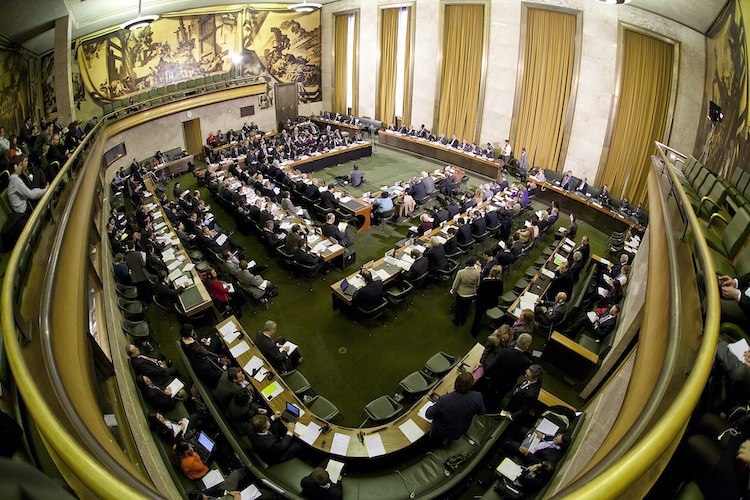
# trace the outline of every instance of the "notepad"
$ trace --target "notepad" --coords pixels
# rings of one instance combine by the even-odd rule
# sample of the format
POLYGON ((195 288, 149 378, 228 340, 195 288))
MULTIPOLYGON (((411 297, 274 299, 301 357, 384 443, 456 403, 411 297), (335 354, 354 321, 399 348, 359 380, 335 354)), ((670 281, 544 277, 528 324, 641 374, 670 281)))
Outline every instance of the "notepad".
POLYGON ((196 266, 192 263, 187 263, 182 269, 183 272, 189 272, 196 266))
POLYGON ((340 481, 344 464, 345 463, 330 459, 329 459, 328 463, 325 468, 329 475, 330 480, 335 483, 340 481))
POLYGON ((263 361, 259 358, 257 356, 253 356, 248 363, 245 364, 243 368, 246 372, 250 373, 255 370, 261 368, 263 365, 263 361))
POLYGON ((555 273, 552 271, 546 268, 542 268, 541 270, 542 274, 550 278, 554 278, 555 277, 555 273))
POLYGON ((172 382, 165 388, 165 392, 168 388, 169 389, 171 390, 170 397, 174 398, 180 390, 184 387, 184 383, 177 378, 176 378, 172 380, 172 382))
POLYGON ((558 431, 560 427, 549 420, 544 417, 535 430, 547 436, 554 436, 558 431))
POLYGON ((255 485, 251 484, 239 493, 242 500, 254 500, 260 497, 261 493, 255 485))
POLYGON ((261 367, 253 377, 256 381, 261 382, 262 382, 268 372, 269 371, 265 368, 261 367))
POLYGON ((241 332, 237 330, 235 330, 231 332, 224 336, 224 338, 227 344, 230 344, 234 342, 241 334, 241 332))
POLYGON ((227 238, 228 237, 224 234, 220 234, 216 239, 217 244, 220 246, 221 246, 226 242, 227 238))
POLYGON ((227 322, 227 323, 217 329, 222 336, 225 336, 233 331, 237 330, 237 329, 234 322, 230 321, 227 322))
POLYGON ((351 437, 345 434, 335 433, 332 441, 330 453, 335 455, 346 456, 351 437))
POLYGON ((271 399, 284 391, 283 387, 277 382, 279 381, 275 381, 270 384, 261 391, 266 400, 271 400, 271 399))
MULTIPOLYGON (((290 350, 288 350, 288 354, 292 354, 297 348, 298 346, 290 341, 286 341, 283 345, 282 347, 286 347, 290 350)), ((279 348, 280 351, 283 351, 283 348, 279 348)))
POLYGON ((428 422, 432 422, 432 419, 427 418, 426 413, 426 412, 429 408, 435 404, 435 403, 431 401, 427 401, 423 407, 419 409, 418 415, 426 421, 428 422))
POLYGON ((378 456, 384 455, 385 451, 383 443, 381 438, 379 434, 369 434, 364 437, 364 443, 366 447, 368 453, 368 457, 371 458, 378 456))
MULTIPOLYGON (((169 273, 168 278, 170 281, 175 282, 179 277, 183 275, 183 274, 182 270, 173 268, 173 270, 169 273)), ((173 267, 175 267, 179 266, 180 262, 179 261, 175 261, 173 262, 177 265, 173 267)))
POLYGON ((404 423, 398 427, 411 443, 415 442, 425 434, 425 433, 411 418, 404 423))
POLYGON ((496 469, 497 472, 512 481, 515 481, 522 474, 523 470, 521 466, 517 464, 511 459, 506 456, 496 469))
POLYGON ((740 362, 744 363, 744 353, 750 349, 750 346, 745 338, 738 341, 727 345, 729 350, 740 362))
POLYGON ((230 352, 235 359, 239 356, 243 354, 245 352, 249 350, 249 345, 244 341, 241 342, 230 349, 230 352))
POLYGON ((181 262, 178 260, 174 260, 167 265, 167 268, 169 271, 173 271, 180 266, 181 262))
POLYGON ((596 322, 598 319, 598 317, 594 311, 589 311, 589 312, 585 314, 592 324, 596 322))

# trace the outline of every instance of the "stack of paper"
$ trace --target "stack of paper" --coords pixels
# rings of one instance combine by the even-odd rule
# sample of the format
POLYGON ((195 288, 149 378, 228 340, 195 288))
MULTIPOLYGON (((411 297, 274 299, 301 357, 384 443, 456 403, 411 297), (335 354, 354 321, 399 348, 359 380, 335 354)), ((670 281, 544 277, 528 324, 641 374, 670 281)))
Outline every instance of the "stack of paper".
POLYGON ((251 373, 255 370, 263 367, 263 361, 259 358, 257 356, 253 356, 244 366, 243 368, 246 372, 251 373))
POLYGON ((345 463, 330 459, 325 469, 328 472, 330 480, 335 483, 339 482, 341 478, 343 468, 345 463))
POLYGON ((731 353, 735 355, 740 362, 744 363, 744 353, 750 350, 750 346, 745 338, 738 341, 730 344, 728 344, 728 348, 731 353))
POLYGON ((377 269, 379 270, 374 270, 370 273, 374 276, 382 281, 386 281, 390 276, 389 273, 381 269, 377 269))
POLYGON ((425 434, 425 433, 411 418, 404 423, 398 427, 411 443, 415 442, 425 434))
POLYGON ((384 446, 381 438, 379 434, 369 434, 364 437, 364 443, 366 447, 368 453, 368 457, 371 458, 385 454, 384 446))
POLYGON ((553 278, 555 277, 555 273, 552 271, 546 268, 542 268, 541 271, 543 275, 549 277, 549 278, 553 278))
POLYGON ((426 417, 426 412, 429 408, 435 404, 434 402, 430 401, 428 401, 421 407, 418 413, 418 417, 419 416, 423 419, 428 422, 432 422, 432 420, 426 417))
POLYGON ((249 345, 244 341, 241 342, 230 349, 230 352, 235 359, 244 353, 249 350, 249 345))
POLYGON ((332 441, 330 453, 336 455, 342 456, 346 456, 346 455, 350 441, 350 436, 343 434, 335 433, 332 441))
POLYGON ((310 445, 314 445, 313 444, 321 433, 322 427, 318 425, 314 422, 310 422, 307 426, 305 430, 299 437, 302 441, 310 445))
POLYGON ((555 424, 549 420, 544 417, 537 427, 537 431, 548 436, 555 436, 559 430, 559 426, 555 424))
POLYGON ((213 469, 210 471, 201 478, 204 484, 205 488, 210 488, 224 481, 224 478, 221 473, 218 469, 213 469))
POLYGON ((506 457, 498 466, 496 469, 497 472, 512 481, 515 481, 522 474, 523 470, 521 466, 517 464, 510 458, 506 457))
POLYGON ((282 386, 277 382, 279 381, 275 381, 270 384, 261 391, 266 400, 270 400, 277 395, 282 393, 284 390, 282 386))
POLYGON ((255 485, 251 484, 240 492, 240 496, 241 500, 254 500, 261 497, 261 493, 255 485))
POLYGON ((184 383, 177 378, 176 378, 172 380, 172 381, 165 389, 166 392, 168 388, 171 391, 170 394, 171 397, 174 398, 180 390, 184 387, 184 383))

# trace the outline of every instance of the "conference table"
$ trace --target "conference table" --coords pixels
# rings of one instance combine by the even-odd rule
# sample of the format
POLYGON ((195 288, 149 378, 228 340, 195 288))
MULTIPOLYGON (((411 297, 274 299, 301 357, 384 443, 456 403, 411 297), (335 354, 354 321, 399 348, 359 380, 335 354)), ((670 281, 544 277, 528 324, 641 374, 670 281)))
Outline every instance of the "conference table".
POLYGON ((366 141, 362 141, 346 147, 337 148, 327 152, 315 154, 287 163, 281 164, 304 173, 315 172, 331 166, 355 160, 372 155, 372 142, 366 141))
POLYGON ((342 131, 343 132, 348 132, 353 133, 362 131, 362 128, 358 126, 341 122, 320 117, 309 117, 310 121, 315 122, 324 126, 329 125, 342 131))
POLYGON ((229 148, 235 147, 246 144, 253 141, 268 138, 273 137, 278 134, 274 132, 266 132, 268 133, 254 135, 254 136, 213 147, 207 145, 206 147, 210 152, 216 153, 229 148))
POLYGON ((188 278, 193 283, 180 292, 178 300, 185 314, 190 318, 212 307, 213 301, 197 271, 192 265, 192 261, 178 237, 162 206, 154 192, 155 185, 147 176, 144 180, 144 184, 152 195, 152 201, 150 205, 154 228, 157 239, 161 237, 166 240, 166 235, 170 236, 168 242, 173 247, 173 252, 166 251, 161 254, 170 274, 178 269, 183 269, 182 275, 188 278), (191 268, 187 271, 183 270, 187 267, 191 268))
POLYGON ((189 170, 188 164, 194 161, 194 155, 188 155, 183 157, 158 165, 151 170, 157 174, 164 174, 170 177, 183 174, 189 170))
POLYGON ((437 383, 430 391, 420 398, 403 414, 390 422, 368 427, 348 427, 325 421, 312 413, 300 398, 288 387, 283 379, 266 359, 235 317, 231 316, 215 326, 218 334, 244 372, 247 379, 258 392, 273 412, 286 410, 286 403, 294 404, 303 411, 295 426, 295 436, 318 451, 345 458, 370 458, 393 454, 408 447, 430 431, 430 423, 423 414, 432 404, 430 394, 441 395, 453 391, 454 383, 458 375, 465 371, 471 372, 477 367, 484 348, 480 343, 475 344, 437 383))
POLYGON ((572 193, 558 186, 545 181, 541 181, 531 176, 526 179, 537 186, 536 198, 545 200, 550 202, 554 201, 558 203, 560 209, 573 213, 579 218, 599 228, 605 228, 620 232, 635 229, 642 233, 646 229, 637 222, 627 217, 622 214, 602 205, 596 198, 572 193))
POLYGON ((498 174, 501 164, 486 158, 469 153, 444 145, 392 131, 386 130, 379 130, 379 139, 381 143, 442 161, 496 179, 498 174))

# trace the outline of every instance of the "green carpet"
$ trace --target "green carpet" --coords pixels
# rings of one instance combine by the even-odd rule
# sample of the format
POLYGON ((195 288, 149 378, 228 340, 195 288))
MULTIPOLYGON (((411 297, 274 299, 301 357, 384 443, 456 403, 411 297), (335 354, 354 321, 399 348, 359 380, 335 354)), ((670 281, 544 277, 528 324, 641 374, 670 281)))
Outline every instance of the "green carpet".
MULTIPOLYGON (((367 327, 355 323, 340 311, 333 311, 330 284, 356 271, 358 265, 381 256, 405 235, 411 223, 407 221, 400 226, 372 229, 360 235, 353 235, 356 264, 343 271, 336 269, 324 278, 300 284, 279 267, 254 236, 247 237, 235 230, 234 236, 244 249, 246 258, 269 264, 264 277, 279 285, 279 293, 268 309, 259 306, 255 315, 248 305, 243 311, 241 322, 251 336, 269 319, 278 322, 278 333, 299 344, 305 360, 299 369, 310 382, 314 391, 326 397, 338 407, 341 413, 338 423, 357 427, 363 420, 363 406, 380 395, 396 393, 399 381, 410 373, 423 367, 426 360, 439 350, 461 356, 477 342, 469 334, 471 320, 463 327, 453 327, 451 307, 453 299, 448 292, 450 283, 437 283, 413 295, 413 304, 396 312, 391 308, 385 315, 385 327, 378 324, 369 337, 367 327)), ((366 172, 368 184, 363 189, 349 188, 353 195, 417 175, 423 170, 435 170, 436 164, 379 146, 373 156, 355 162, 366 172)), ((178 326, 174 320, 171 330, 161 310, 151 307, 148 316, 164 354, 178 361, 174 343, 178 338, 178 326)), ((552 376, 544 378, 544 388, 578 408, 583 404, 572 387, 552 376)), ((225 229, 236 230, 235 221, 212 198, 205 188, 201 188, 203 198, 210 202, 217 221, 225 229)), ((586 233, 591 237, 592 253, 602 253, 607 236, 584 223, 579 223, 578 240, 586 233)), ((351 163, 329 168, 314 175, 328 180, 351 171, 351 163)), ((526 270, 524 265, 512 272, 504 287, 507 291, 526 270)), ((196 183, 191 173, 179 179, 184 189, 193 188, 196 183)), ((489 239, 474 249, 475 256, 498 241, 489 239)), ((539 245, 528 258, 529 265, 537 259, 546 245, 539 245)), ((490 331, 486 323, 478 338, 482 343, 490 331)), ((469 189, 479 183, 481 178, 471 177, 469 189)), ((534 202, 535 210, 545 205, 534 202)), ((559 224, 568 219, 561 216, 559 224)), ((208 326, 198 332, 206 333, 208 326)))

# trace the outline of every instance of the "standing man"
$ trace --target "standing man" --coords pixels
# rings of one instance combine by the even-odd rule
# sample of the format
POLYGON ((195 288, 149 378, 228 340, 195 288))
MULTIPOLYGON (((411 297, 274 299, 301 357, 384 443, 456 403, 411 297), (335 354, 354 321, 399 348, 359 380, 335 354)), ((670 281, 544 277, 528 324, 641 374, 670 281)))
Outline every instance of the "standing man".
POLYGON ((457 326, 463 326, 467 319, 472 302, 475 297, 480 280, 480 265, 478 260, 472 257, 467 262, 465 268, 458 271, 451 288, 450 293, 456 295, 455 314, 453 324, 457 326))
POLYGON ((430 439, 437 444, 441 444, 445 441, 458 439, 468 430, 474 415, 481 415, 485 413, 485 407, 482 396, 479 392, 470 391, 474 381, 472 374, 468 372, 463 372, 455 379, 453 392, 440 396, 435 404, 426 410, 426 417, 432 420, 430 432, 430 439))
POLYGON ((521 157, 519 161, 519 176, 521 180, 525 182, 528 171, 528 156, 525 147, 521 149, 522 151, 521 157))
POLYGON ((509 164, 511 159, 512 149, 508 138, 507 140, 506 138, 505 143, 503 150, 503 161, 507 164, 509 164))
POLYGON ((489 380, 484 394, 487 404, 491 408, 496 408, 504 398, 507 393, 511 391, 520 376, 524 374, 526 370, 532 363, 526 353, 532 342, 532 336, 527 333, 522 333, 518 337, 514 346, 502 348, 497 353, 493 362, 485 367, 485 376, 489 380))

